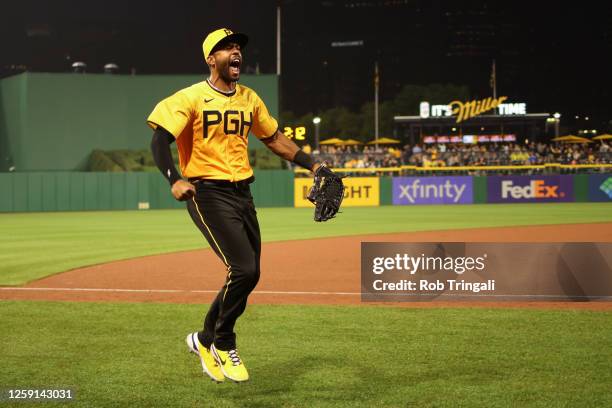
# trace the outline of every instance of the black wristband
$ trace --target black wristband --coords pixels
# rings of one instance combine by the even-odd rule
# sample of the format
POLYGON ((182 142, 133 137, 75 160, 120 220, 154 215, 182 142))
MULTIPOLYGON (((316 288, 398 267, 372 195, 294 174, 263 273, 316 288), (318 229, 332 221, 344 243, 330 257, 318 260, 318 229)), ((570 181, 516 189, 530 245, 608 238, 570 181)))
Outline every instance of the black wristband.
POLYGON ((169 182, 170 186, 173 186, 175 182, 182 179, 182 178, 175 169, 173 173, 171 169, 168 169, 167 174, 170 173, 168 177, 167 178, 169 182))
POLYGON ((312 171, 312 169, 314 165, 314 161, 312 157, 306 153, 301 150, 298 150, 293 159, 293 162, 298 165, 308 170, 312 171))

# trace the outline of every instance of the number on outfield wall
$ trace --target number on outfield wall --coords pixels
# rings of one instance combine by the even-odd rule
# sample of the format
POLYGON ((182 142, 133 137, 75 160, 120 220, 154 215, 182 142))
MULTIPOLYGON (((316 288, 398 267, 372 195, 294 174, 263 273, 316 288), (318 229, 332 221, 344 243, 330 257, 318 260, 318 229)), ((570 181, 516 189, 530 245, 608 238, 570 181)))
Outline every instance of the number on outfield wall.
POLYGON ((291 139, 294 138, 297 140, 305 140, 306 128, 303 126, 299 126, 294 128, 290 127, 284 127, 283 132, 285 136, 291 139))

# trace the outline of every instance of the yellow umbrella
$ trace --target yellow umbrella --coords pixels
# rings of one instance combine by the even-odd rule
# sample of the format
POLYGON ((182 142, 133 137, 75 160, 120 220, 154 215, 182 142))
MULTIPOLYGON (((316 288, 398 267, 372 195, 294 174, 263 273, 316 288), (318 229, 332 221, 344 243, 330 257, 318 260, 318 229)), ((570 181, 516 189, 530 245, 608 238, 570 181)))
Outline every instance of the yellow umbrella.
POLYGON ((594 139, 592 140, 607 140, 612 139, 612 135, 610 134, 602 134, 592 138, 594 139))
POLYGON ((384 138, 380 138, 377 140, 373 140, 367 143, 368 145, 381 144, 398 144, 402 143, 398 140, 389 138, 382 137, 384 138))
POLYGON ((341 145, 345 142, 341 139, 337 138, 331 138, 322 141, 318 144, 323 145, 341 145))
POLYGON ((557 137, 550 140, 555 141, 567 143, 589 143, 592 141, 586 138, 573 135, 567 135, 565 136, 557 137))
POLYGON ((343 145, 347 146, 351 146, 360 145, 364 143, 354 139, 348 139, 343 142, 343 145))

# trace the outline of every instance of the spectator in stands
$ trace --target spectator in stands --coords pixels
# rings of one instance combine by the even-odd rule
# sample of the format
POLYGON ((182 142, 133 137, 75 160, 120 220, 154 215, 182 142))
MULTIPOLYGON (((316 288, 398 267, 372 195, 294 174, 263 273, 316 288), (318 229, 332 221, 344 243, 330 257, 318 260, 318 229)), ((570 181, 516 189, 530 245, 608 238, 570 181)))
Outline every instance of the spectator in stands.
POLYGON ((602 140, 599 144, 590 146, 581 144, 567 145, 561 144, 531 143, 527 145, 515 143, 486 143, 469 145, 461 144, 413 145, 406 145, 401 149, 394 147, 385 147, 381 145, 377 148, 373 146, 321 146, 321 152, 312 152, 333 167, 359 168, 394 167, 405 165, 428 167, 453 166, 530 165, 539 165, 547 163, 576 164, 599 164, 612 162, 612 152, 609 145, 602 140))

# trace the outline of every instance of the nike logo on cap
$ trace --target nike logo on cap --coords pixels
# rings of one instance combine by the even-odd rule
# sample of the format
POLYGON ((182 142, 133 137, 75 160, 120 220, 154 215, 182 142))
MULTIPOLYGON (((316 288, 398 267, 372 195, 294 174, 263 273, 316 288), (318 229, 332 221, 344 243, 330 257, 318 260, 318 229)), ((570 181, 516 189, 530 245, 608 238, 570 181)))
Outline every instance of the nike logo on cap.
POLYGON ((204 102, 207 103, 215 99, 213 98, 209 98, 211 99, 204 99, 204 102))

